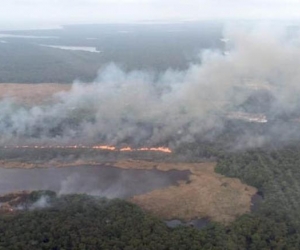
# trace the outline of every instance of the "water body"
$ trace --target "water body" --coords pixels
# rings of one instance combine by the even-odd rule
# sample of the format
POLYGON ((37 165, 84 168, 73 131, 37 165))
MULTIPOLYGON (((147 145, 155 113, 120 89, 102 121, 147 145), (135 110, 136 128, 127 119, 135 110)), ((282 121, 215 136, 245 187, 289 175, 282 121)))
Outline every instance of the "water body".
MULTIPOLYGON (((210 220, 205 218, 201 219, 196 219, 188 222, 184 222, 180 220, 177 219, 165 221, 166 225, 171 228, 175 228, 181 226, 188 226, 193 227, 199 230, 201 230, 208 226, 210 222, 210 220)), ((258 210, 260 206, 263 201, 263 196, 258 193, 257 193, 251 197, 251 212, 254 212, 258 210)))
POLYGON ((145 170, 129 169, 129 170, 106 166, 81 166, 83 167, 47 168, 23 169, 0 169, 0 194, 8 193, 23 190, 51 190, 60 194, 77 193, 83 193, 110 198, 128 198, 134 195, 146 193, 159 188, 163 188, 172 185, 176 185, 179 180, 183 180, 187 181, 190 174, 190 171, 183 171, 171 170, 173 171, 145 170))
POLYGON ((65 50, 80 51, 96 53, 101 53, 101 51, 97 50, 97 48, 96 47, 82 46, 62 46, 50 45, 46 45, 40 44, 40 46, 53 48, 65 50))
POLYGON ((165 221, 166 225, 171 228, 175 228, 179 226, 188 226, 193 227, 199 230, 203 229, 204 228, 209 225, 210 221, 208 219, 204 218, 202 219, 197 219, 187 222, 183 222, 179 220, 176 219, 174 220, 165 221))
POLYGON ((251 201, 251 212, 254 212, 258 210, 260 206, 263 201, 263 196, 261 194, 257 193, 256 194, 252 196, 251 201))
POLYGON ((26 35, 22 35, 6 34, 0 34, 0 38, 18 38, 33 39, 59 39, 59 37, 55 36, 40 36, 26 35))

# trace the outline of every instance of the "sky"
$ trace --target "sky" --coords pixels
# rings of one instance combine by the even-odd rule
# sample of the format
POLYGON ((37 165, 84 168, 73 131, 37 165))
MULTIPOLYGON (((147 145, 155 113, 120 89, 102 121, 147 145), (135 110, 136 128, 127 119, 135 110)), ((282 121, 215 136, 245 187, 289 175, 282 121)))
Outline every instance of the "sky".
POLYGON ((26 26, 30 27, 47 26, 57 26, 65 24, 90 23, 117 22, 131 22, 155 20, 156 21, 178 21, 189 20, 234 19, 300 19, 300 0, 1 0, 0 17, 0 29, 21 28, 26 26))

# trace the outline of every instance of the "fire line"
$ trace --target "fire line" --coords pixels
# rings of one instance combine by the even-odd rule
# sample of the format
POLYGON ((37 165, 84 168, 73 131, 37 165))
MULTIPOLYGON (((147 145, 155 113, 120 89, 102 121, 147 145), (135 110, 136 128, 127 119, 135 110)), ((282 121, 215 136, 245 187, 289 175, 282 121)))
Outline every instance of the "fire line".
POLYGON ((4 148, 9 149, 88 149, 103 150, 119 152, 128 152, 149 151, 167 153, 172 153, 172 149, 165 147, 145 147, 137 148, 125 147, 119 148, 114 146, 104 145, 84 146, 86 145, 35 145, 19 145, 15 146, 4 146, 4 148))

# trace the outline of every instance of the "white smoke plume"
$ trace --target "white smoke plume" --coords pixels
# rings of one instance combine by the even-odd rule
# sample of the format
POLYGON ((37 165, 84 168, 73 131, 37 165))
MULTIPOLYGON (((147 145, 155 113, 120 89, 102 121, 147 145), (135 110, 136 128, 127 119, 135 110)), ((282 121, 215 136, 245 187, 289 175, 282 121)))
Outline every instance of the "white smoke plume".
POLYGON ((109 65, 100 70, 98 78, 91 84, 75 82, 69 92, 61 92, 55 96, 55 102, 51 104, 35 106, 30 108, 22 107, 10 100, 1 100, 0 105, 0 145, 37 142, 44 143, 104 143, 113 145, 123 143, 156 145, 161 143, 165 143, 171 138, 176 138, 177 143, 193 141, 196 135, 202 134, 211 129, 218 131, 222 129, 223 121, 230 112, 241 111, 240 107, 250 95, 261 89, 267 90, 273 97, 268 113, 287 113, 296 112, 300 103, 300 41, 297 36, 288 37, 285 32, 270 32, 264 29, 254 31, 233 29, 224 33, 227 43, 227 51, 204 51, 201 56, 201 63, 191 65, 187 71, 178 71, 170 70, 160 75, 139 71, 126 73, 114 64, 109 65))
POLYGON ((44 196, 42 196, 36 201, 31 205, 29 209, 32 210, 37 209, 41 209, 46 208, 51 206, 50 203, 50 197, 48 196, 42 195, 44 196))

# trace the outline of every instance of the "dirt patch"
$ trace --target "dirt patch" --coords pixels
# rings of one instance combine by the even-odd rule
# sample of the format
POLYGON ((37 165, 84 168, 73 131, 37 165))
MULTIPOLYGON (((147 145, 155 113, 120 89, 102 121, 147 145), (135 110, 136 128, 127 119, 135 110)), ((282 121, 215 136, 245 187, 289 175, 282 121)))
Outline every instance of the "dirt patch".
POLYGON ((72 85, 68 84, 47 83, 35 84, 24 84, 4 83, 0 83, 0 99, 7 98, 12 98, 16 102, 22 104, 30 105, 34 105, 51 102, 53 95, 59 92, 64 91, 69 91, 72 85))
POLYGON ((131 199, 132 202, 155 215, 166 220, 179 219, 185 221, 189 221, 198 218, 208 218, 214 221, 227 224, 233 221, 240 215, 250 212, 251 208, 251 198, 257 192, 256 188, 243 184, 239 179, 233 178, 228 178, 214 172, 214 169, 217 163, 157 163, 142 161, 120 161, 115 165, 122 168, 132 168, 147 169, 156 168, 163 171, 167 171, 171 169, 182 170, 190 170, 192 174, 188 182, 182 183, 178 186, 171 186, 163 189, 159 189, 146 194, 135 196, 131 199))
POLYGON ((85 160, 80 160, 65 162, 54 160, 46 162, 27 162, 8 160, 10 161, 4 160, 0 160, 0 168, 15 168, 30 169, 37 168, 58 167, 67 167, 86 166, 90 166, 105 165, 112 166, 113 164, 106 162, 89 161, 89 160, 83 161, 85 160))

